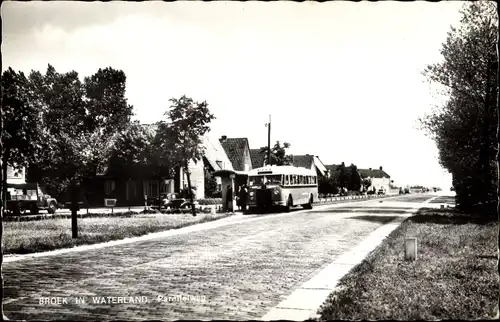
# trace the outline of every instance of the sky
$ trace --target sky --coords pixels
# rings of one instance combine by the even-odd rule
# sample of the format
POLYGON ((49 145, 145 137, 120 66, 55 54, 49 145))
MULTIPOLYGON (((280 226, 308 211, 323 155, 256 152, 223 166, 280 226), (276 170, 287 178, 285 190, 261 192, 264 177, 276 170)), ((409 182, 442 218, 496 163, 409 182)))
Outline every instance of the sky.
POLYGON ((459 25, 462 2, 455 1, 429 2, 283 2, 118 2, 11 1, 1 3, 3 71, 8 67, 28 73, 32 70, 44 71, 50 63, 60 72, 77 71, 82 78, 109 66, 127 73, 127 101, 134 106, 135 118, 146 124, 159 121, 170 105, 169 98, 187 95, 198 101, 206 101, 216 118, 211 125, 211 136, 246 137, 252 149, 267 145, 267 129, 264 124, 272 117, 271 140, 291 143, 289 154, 317 154, 324 164, 354 163, 360 168, 383 168, 398 185, 417 184, 450 188, 452 176, 439 165, 437 147, 418 127, 418 118, 443 103, 443 98, 435 95, 436 88, 427 82, 422 73, 425 66, 441 61, 440 51, 451 25, 459 25))

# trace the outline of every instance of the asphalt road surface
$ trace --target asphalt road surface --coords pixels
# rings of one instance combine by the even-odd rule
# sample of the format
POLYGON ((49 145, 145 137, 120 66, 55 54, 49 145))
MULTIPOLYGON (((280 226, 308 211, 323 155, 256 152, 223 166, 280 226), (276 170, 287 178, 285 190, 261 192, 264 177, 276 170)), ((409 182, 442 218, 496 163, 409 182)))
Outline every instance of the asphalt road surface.
POLYGON ((221 220, 221 226, 200 231, 115 246, 3 263, 5 284, 4 303, 4 314, 11 319, 45 319, 99 320, 120 319, 130 320, 159 319, 165 320, 188 319, 227 319, 238 320, 259 319, 338 256, 360 242, 374 230, 405 212, 420 206, 434 195, 408 195, 387 199, 318 207, 308 211, 293 211, 287 214, 237 215, 238 219, 229 218, 221 220))

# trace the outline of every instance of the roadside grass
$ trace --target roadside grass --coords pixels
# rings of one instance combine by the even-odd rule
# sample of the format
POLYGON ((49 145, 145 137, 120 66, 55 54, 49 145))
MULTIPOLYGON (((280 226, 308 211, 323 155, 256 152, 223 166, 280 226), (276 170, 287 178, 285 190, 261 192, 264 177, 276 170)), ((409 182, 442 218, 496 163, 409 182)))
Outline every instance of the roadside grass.
POLYGON ((320 321, 333 320, 423 320, 450 319, 487 319, 497 317, 499 294, 498 258, 498 222, 494 220, 486 220, 463 215, 452 209, 426 209, 403 222, 401 226, 391 233, 384 242, 361 263, 340 280, 338 289, 332 293, 318 311, 320 321), (417 262, 404 261, 404 236, 418 237, 418 249, 417 262))
POLYGON ((25 254, 53 250, 87 244, 92 244, 145 235, 151 233, 181 228, 187 226, 216 220, 231 216, 231 213, 221 213, 213 214, 199 213, 196 217, 189 214, 166 215, 162 214, 148 214, 125 217, 83 218, 78 220, 78 226, 79 238, 73 240, 71 232, 71 219, 57 219, 21 222, 4 222, 3 242, 4 254, 25 254))

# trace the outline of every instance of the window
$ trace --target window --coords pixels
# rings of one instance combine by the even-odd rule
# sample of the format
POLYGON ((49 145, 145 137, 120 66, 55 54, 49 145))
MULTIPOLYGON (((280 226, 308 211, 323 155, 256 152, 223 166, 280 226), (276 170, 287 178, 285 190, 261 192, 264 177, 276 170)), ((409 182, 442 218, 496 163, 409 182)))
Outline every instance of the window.
POLYGON ((159 185, 157 180, 145 180, 143 186, 144 190, 144 194, 148 197, 157 197, 159 193, 159 185))
POLYGON ((115 181, 113 180, 106 180, 104 186, 105 194, 107 195, 111 195, 115 189, 115 181))
POLYGON ((217 159, 216 164, 221 168, 219 169, 224 169, 223 166, 223 162, 218 160, 217 159))
POLYGON ((290 176, 288 175, 283 176, 285 177, 285 185, 290 185, 290 176))
POLYGON ((126 185, 127 185, 126 195, 127 199, 128 200, 133 199, 137 197, 137 189, 136 182, 131 180, 129 180, 126 185))

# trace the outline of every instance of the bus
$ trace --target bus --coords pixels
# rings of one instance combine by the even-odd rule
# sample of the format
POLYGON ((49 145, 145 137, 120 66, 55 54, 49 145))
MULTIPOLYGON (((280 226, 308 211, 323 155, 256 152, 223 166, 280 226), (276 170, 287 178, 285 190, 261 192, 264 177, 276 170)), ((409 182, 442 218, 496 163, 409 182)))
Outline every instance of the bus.
POLYGON ((300 205, 307 209, 312 209, 313 203, 318 200, 318 184, 316 171, 300 167, 288 166, 264 166, 266 167, 257 168, 250 171, 248 177, 248 188, 249 194, 247 200, 247 204, 250 210, 271 208, 273 206, 279 206, 287 211, 295 206, 300 205))

